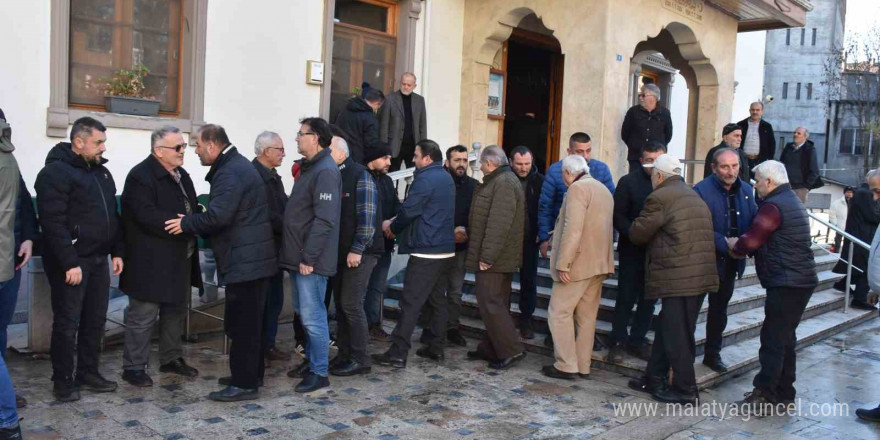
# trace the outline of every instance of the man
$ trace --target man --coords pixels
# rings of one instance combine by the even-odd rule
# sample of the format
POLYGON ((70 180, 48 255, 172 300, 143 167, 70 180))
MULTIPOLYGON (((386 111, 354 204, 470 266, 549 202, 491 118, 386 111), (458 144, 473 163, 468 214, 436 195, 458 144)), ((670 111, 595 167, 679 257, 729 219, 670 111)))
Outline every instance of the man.
POLYGON ((151 133, 151 154, 128 173, 121 198, 127 266, 120 279, 120 289, 129 296, 129 303, 124 316, 125 330, 122 379, 137 387, 149 387, 154 383, 146 371, 149 364, 152 331, 158 319, 160 372, 170 372, 186 377, 195 377, 199 372, 184 361, 181 341, 193 287, 201 287, 202 283, 196 237, 192 234, 168 235, 165 231, 165 221, 180 214, 189 215, 201 211, 192 181, 182 166, 187 145, 179 129, 172 127, 163 127, 151 133))
POLYGON ((399 90, 387 96, 386 104, 382 106, 379 116, 380 120, 379 138, 380 142, 389 144, 392 155, 391 170, 396 171, 400 169, 401 164, 405 163, 407 168, 413 167, 413 155, 416 142, 428 138, 425 99, 415 92, 417 78, 412 72, 406 72, 401 77, 399 90))
MULTIPOLYGON (((394 240, 383 236, 384 244, 384 250, 371 274, 367 290, 365 302, 365 311, 369 326, 370 338, 379 341, 386 341, 389 336, 382 327, 382 309, 387 286, 388 273, 395 245, 394 240)), ((367 163, 367 168, 372 174, 377 183, 381 216, 382 221, 393 219, 397 214, 400 204, 398 193, 393 181, 387 174, 390 169, 391 159, 390 155, 381 160, 376 160, 367 163)), ((380 147, 381 152, 389 152, 384 147, 380 147)))
POLYGON ((309 392, 328 387, 329 335, 326 307, 324 303, 328 279, 336 274, 339 238, 342 182, 338 167, 331 156, 329 148, 332 140, 331 127, 325 120, 315 117, 303 119, 297 137, 298 152, 304 157, 301 174, 294 186, 284 214, 284 234, 280 260, 281 267, 290 271, 294 286, 293 303, 306 331, 306 360, 298 368, 288 372, 289 377, 303 376, 303 380, 295 387, 295 392, 309 392))
POLYGON ((741 177, 740 158, 737 151, 727 148, 716 150, 712 162, 713 174, 697 184, 694 188, 709 208, 713 221, 716 264, 719 277, 719 290, 709 294, 705 346, 703 364, 717 372, 724 373, 729 369, 721 358, 722 339, 728 317, 727 308, 734 291, 736 278, 741 278, 746 266, 745 260, 732 258, 729 252, 727 238, 738 237, 742 231, 748 230, 758 210, 754 197, 753 188, 741 177))
POLYGON ((377 148, 379 143, 379 121, 376 114, 384 103, 385 97, 381 90, 369 87, 362 98, 358 96, 350 98, 345 108, 337 117, 333 124, 345 133, 344 137, 348 144, 352 161, 363 164, 365 152, 369 149, 377 148))
POLYGON ((745 153, 740 147, 742 139, 742 130, 737 124, 729 123, 724 126, 722 132, 722 142, 710 149, 704 162, 704 179, 709 177, 714 173, 713 162, 716 153, 722 149, 729 149, 736 153, 739 162, 738 166, 739 176, 742 180, 747 182, 751 179, 748 164, 748 158, 745 153))
POLYGON ((771 124, 762 119, 764 109, 764 105, 761 101, 757 101, 750 104, 749 112, 750 116, 737 123, 742 130, 742 134, 743 142, 742 147, 748 159, 748 169, 753 170, 759 164, 767 160, 773 160, 775 156, 776 146, 776 140, 773 128, 771 124))
MULTIPOLYGON (((867 243, 871 241, 880 223, 880 170, 876 169, 870 171, 866 176, 867 189, 863 187, 856 190, 852 198, 850 210, 847 217, 845 232, 867 243)), ((867 271, 867 263, 869 251, 857 245, 853 250, 852 259, 853 268, 850 282, 855 285, 850 302, 850 307, 866 310, 875 310, 874 306, 866 301, 869 291, 867 271)), ((847 271, 847 265, 844 260, 840 260, 832 271, 844 275, 847 271)), ((847 260, 851 244, 849 240, 844 240, 840 255, 847 260)), ((837 289, 843 291, 847 288, 845 278, 833 285, 837 289)))
POLYGON ((640 214, 647 198, 653 190, 651 175, 655 159, 666 152, 665 144, 653 140, 642 149, 641 169, 636 169, 621 178, 614 193, 613 220, 615 228, 619 234, 618 249, 619 264, 618 293, 616 298, 607 358, 608 362, 615 362, 621 349, 624 348, 632 355, 647 361, 650 356, 650 346, 645 337, 651 326, 656 300, 645 298, 645 268, 646 256, 644 247, 633 244, 628 235, 631 224, 640 214), (632 328, 628 333, 627 328, 632 318, 632 328), (633 306, 636 306, 635 317, 632 312, 633 306))
POLYGON ((590 177, 587 163, 582 157, 572 155, 563 159, 563 180, 569 188, 554 229, 554 251, 551 257, 550 267, 554 283, 548 311, 548 323, 555 342, 554 350, 555 364, 543 366, 542 373, 549 377, 566 379, 589 378, 594 335, 603 282, 614 273, 613 240, 613 229, 612 218, 606 214, 613 209, 613 198, 598 181, 590 177))
MULTIPOLYGON (((258 135, 255 141, 253 165, 261 177, 265 189, 270 221, 272 227, 276 254, 281 250, 283 232, 283 217, 287 201, 287 197, 281 177, 276 170, 282 163, 286 156, 283 141, 277 133, 269 131, 264 131, 258 135)), ((290 359, 290 354, 276 348, 276 339, 278 328, 278 320, 284 304, 284 291, 283 287, 284 271, 278 270, 269 280, 269 284, 266 296, 266 308, 264 317, 263 332, 264 358, 268 361, 285 361, 290 359)))
POLYGON ((111 254, 113 275, 122 273, 124 249, 121 223, 117 210, 115 182, 105 165, 106 127, 94 118, 84 117, 75 121, 71 130, 70 143, 60 142, 47 153, 46 165, 38 174, 35 185, 38 209, 45 241, 43 261, 52 292, 53 323, 51 349, 53 368, 54 396, 61 402, 80 400, 79 386, 97 392, 110 392, 116 390, 117 384, 104 378, 98 371, 100 343, 103 336, 109 297, 110 280, 106 255, 111 254), (76 374, 74 378, 74 357, 76 357, 76 374))
POLYGON ((414 154, 414 163, 417 169, 407 197, 393 220, 385 220, 382 227, 386 237, 400 237, 398 254, 410 254, 405 273, 404 288, 400 295, 400 315, 391 337, 391 346, 385 353, 371 355, 375 363, 396 368, 405 368, 412 334, 420 311, 426 300, 431 304, 430 328, 434 338, 416 352, 418 356, 437 361, 443 360, 448 319, 445 296, 446 282, 455 264, 455 241, 453 221, 455 210, 455 185, 449 173, 442 168, 441 163, 443 157, 438 144, 430 139, 417 142, 414 154))
POLYGON ((740 258, 755 253, 757 274, 762 287, 766 289, 765 320, 761 329, 759 357, 761 369, 753 381, 754 388, 741 403, 752 405, 752 414, 766 414, 767 405, 793 404, 796 394, 794 386, 796 367, 796 329, 818 281, 811 243, 809 218, 803 204, 792 190, 787 178, 785 164, 770 159, 756 168, 756 191, 762 202, 751 227, 737 239, 730 239, 731 255, 740 258))
POLYGON ((196 152, 202 165, 211 167, 205 179, 210 183, 210 203, 205 213, 178 214, 179 218, 166 221, 166 229, 171 235, 196 234, 208 237, 217 263, 219 284, 226 286, 224 325, 232 344, 229 354, 231 376, 218 381, 227 388, 208 394, 211 400, 226 402, 257 399, 264 373, 263 322, 269 279, 277 273, 278 264, 264 183, 255 169, 230 142, 223 127, 208 123, 195 134, 196 152))
MULTIPOLYGON (((455 237, 455 255, 453 268, 449 273, 449 277, 442 281, 441 284, 445 282, 447 317, 447 326, 446 335, 449 342, 459 346, 466 346, 467 342, 459 331, 461 308, 462 289, 466 272, 465 267, 465 261, 468 249, 468 237, 469 219, 474 192, 479 182, 467 175, 468 161, 468 149, 462 145, 456 145, 446 150, 444 167, 450 174, 455 184, 455 211, 454 215, 455 237)), ((422 321, 430 323, 430 316, 433 310, 429 301, 424 305, 422 321)), ((434 336, 429 329, 423 328, 421 342, 428 343, 434 336)))
MULTIPOLYGON (((640 159, 642 150, 650 141, 657 141, 667 145, 672 140, 673 130, 670 111, 664 107, 659 106, 660 94, 660 88, 653 84, 644 84, 639 95, 639 104, 632 107, 627 111, 621 129, 621 137, 628 149, 627 158, 630 166, 629 171, 641 168, 640 159)), ((593 169, 592 163, 589 168, 593 169)))
POLYGON ((467 269, 475 272, 475 290, 480 315, 487 331, 475 351, 467 353, 469 357, 488 361, 491 369, 506 369, 525 358, 525 351, 520 341, 509 312, 509 302, 513 273, 519 270, 521 264, 525 215, 525 205, 524 194, 518 179, 512 171, 502 148, 494 145, 483 149, 480 159, 483 183, 476 189, 470 215, 468 235, 470 243, 465 264, 467 269))
POLYGON ((534 329, 532 319, 536 307, 537 295, 538 231, 538 207, 544 176, 539 172, 534 164, 534 155, 526 146, 519 146, 512 150, 510 156, 511 167, 519 179, 525 196, 526 208, 522 255, 522 266, 519 273, 520 285, 519 310, 520 308, 519 325, 520 337, 528 340, 534 338, 534 329))
MULTIPOLYGON (((843 193, 843 196, 833 201, 830 206, 829 215, 829 222, 845 231, 848 213, 855 190, 856 189, 850 186, 846 186, 843 193)), ((834 252, 841 253, 841 244, 843 237, 840 233, 835 233, 834 248, 834 252)))
MULTIPOLYGON (((367 352, 369 333, 364 307, 366 290, 372 272, 384 250, 384 239, 381 228, 381 207, 375 180, 366 167, 353 161, 348 155, 348 148, 344 139, 334 137, 335 142, 331 142, 331 155, 339 167, 342 183, 340 225, 337 270, 333 280, 335 301, 337 313, 337 345, 339 349, 337 357, 329 364, 329 372, 335 376, 349 376, 365 374, 371 372, 371 362, 367 352)), ((365 157, 367 163, 384 160, 390 153, 384 143, 375 148, 367 151, 365 157)))
POLYGON ((648 197, 640 216, 633 221, 628 232, 630 240, 636 245, 647 245, 648 265, 646 276, 646 295, 663 301, 645 379, 630 381, 631 388, 649 392, 655 400, 668 403, 695 404, 698 398, 694 369, 695 347, 694 333, 704 294, 718 289, 718 276, 714 261, 715 249, 711 213, 700 197, 681 177, 682 165, 678 159, 668 154, 662 154, 655 160, 652 175, 653 192, 648 197), (671 366, 673 374, 671 388, 667 377, 671 366))
POLYGON ((825 185, 820 176, 816 150, 812 141, 808 140, 809 136, 808 129, 799 126, 795 131, 793 137, 794 141, 786 144, 781 153, 779 161, 785 165, 787 174, 791 187, 805 205, 809 191, 825 185))

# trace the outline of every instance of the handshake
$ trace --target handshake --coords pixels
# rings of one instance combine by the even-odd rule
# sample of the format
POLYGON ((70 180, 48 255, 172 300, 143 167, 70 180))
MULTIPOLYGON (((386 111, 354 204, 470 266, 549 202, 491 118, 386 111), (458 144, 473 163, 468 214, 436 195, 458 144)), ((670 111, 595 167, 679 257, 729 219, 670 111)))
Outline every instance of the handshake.
POLYGON ((735 259, 743 259, 747 257, 745 255, 741 256, 734 254, 733 250, 735 246, 739 239, 738 237, 728 237, 726 239, 728 247, 728 255, 735 259))

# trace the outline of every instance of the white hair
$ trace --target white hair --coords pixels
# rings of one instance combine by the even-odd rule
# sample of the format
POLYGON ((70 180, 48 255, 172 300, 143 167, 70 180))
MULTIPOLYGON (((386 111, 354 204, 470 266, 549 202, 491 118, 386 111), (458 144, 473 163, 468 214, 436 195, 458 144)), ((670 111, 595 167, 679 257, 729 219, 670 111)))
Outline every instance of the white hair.
POLYGON ((481 163, 490 163, 496 167, 510 164, 502 148, 496 145, 490 145, 483 150, 481 154, 480 159, 481 163))
POLYGON ((769 178, 775 185, 780 185, 789 183, 789 180, 786 169, 784 164, 778 161, 772 160, 768 160, 758 165, 755 169, 756 180, 760 180, 764 178, 769 178))
POLYGON ((261 156, 266 148, 276 143, 281 143, 282 141, 281 137, 277 133, 270 131, 264 131, 258 135, 255 141, 255 145, 254 149, 256 156, 261 156))
POLYGON ((880 177, 880 169, 874 169, 869 171, 866 175, 865 180, 868 181, 873 178, 880 177))
POLYGON ((576 155, 570 155, 565 157, 562 161, 562 171, 568 171, 572 176, 577 176, 583 173, 589 174, 590 170, 587 162, 582 156, 576 155))
POLYGON ((157 146, 158 142, 162 140, 166 136, 170 134, 179 134, 182 132, 176 127, 167 125, 153 131, 151 134, 151 152, 157 146))
POLYGON ((656 96, 658 102, 661 98, 661 92, 660 88, 656 85, 652 83, 650 84, 645 84, 643 87, 643 91, 649 91, 656 96))
POLYGON ((333 142, 337 142, 335 145, 345 153, 345 157, 348 158, 350 155, 350 151, 347 142, 343 137, 339 136, 333 136, 331 140, 331 147, 334 145, 333 142))

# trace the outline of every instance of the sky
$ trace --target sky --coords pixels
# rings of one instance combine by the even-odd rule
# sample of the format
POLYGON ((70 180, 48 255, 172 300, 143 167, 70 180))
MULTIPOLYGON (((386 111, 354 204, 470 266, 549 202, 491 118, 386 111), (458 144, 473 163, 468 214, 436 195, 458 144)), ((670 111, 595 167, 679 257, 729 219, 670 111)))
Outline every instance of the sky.
POLYGON ((880 1, 876 0, 848 0, 847 5, 845 29, 847 34, 854 35, 861 32, 865 32, 872 24, 876 24, 880 19, 880 1))

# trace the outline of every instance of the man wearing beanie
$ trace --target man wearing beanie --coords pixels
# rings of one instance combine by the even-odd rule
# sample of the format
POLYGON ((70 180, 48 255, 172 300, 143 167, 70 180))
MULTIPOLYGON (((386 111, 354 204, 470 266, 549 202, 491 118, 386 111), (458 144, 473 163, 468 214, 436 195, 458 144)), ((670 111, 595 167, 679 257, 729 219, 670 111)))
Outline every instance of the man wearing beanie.
POLYGON ((704 164, 704 179, 713 174, 712 163, 715 153, 722 148, 728 148, 733 150, 738 154, 740 164, 739 171, 739 177, 747 183, 750 178, 750 174, 748 158, 744 151, 740 148, 742 141, 742 129, 736 124, 730 123, 725 125, 722 131, 722 142, 708 151, 704 164))

